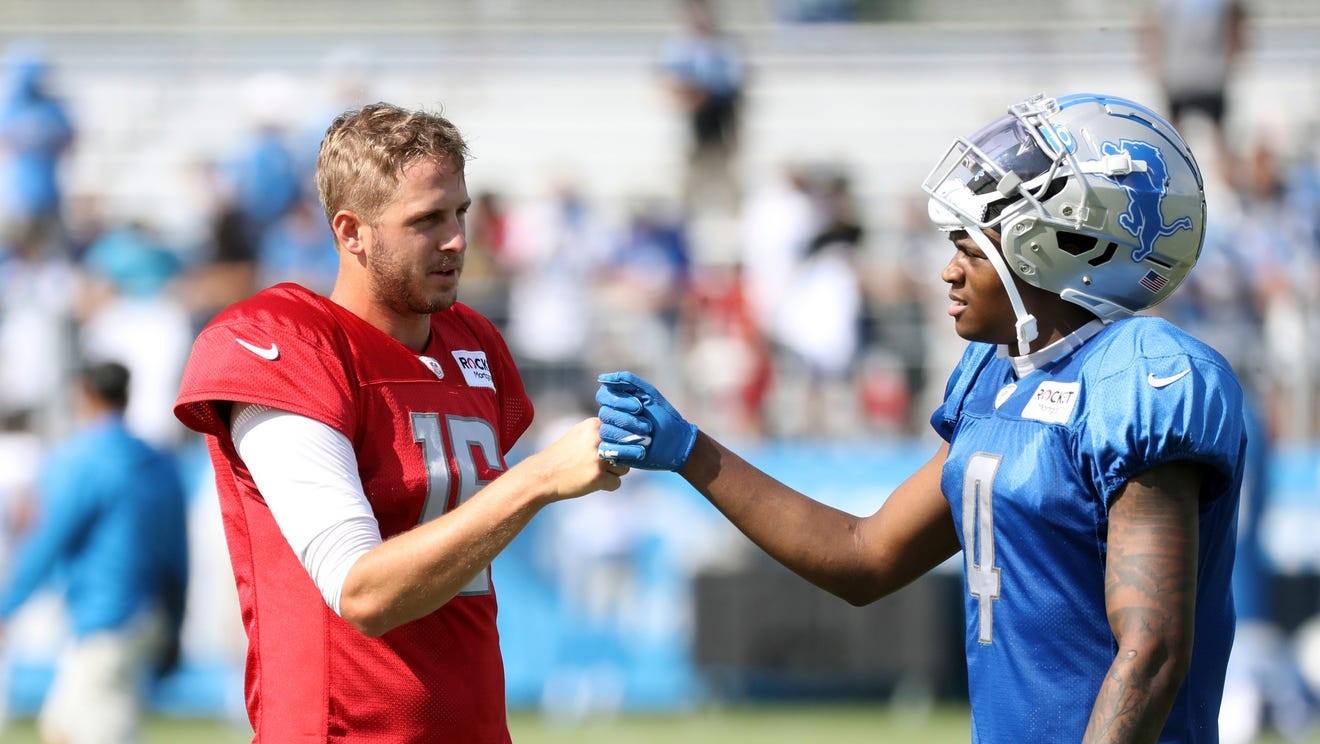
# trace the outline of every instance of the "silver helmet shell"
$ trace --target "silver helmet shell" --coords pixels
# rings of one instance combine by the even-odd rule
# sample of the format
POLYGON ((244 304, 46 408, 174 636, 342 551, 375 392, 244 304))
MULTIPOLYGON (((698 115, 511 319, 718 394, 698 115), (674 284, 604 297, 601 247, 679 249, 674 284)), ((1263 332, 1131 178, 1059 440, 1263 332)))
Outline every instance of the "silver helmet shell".
POLYGON ((932 220, 943 230, 992 229, 1000 233, 1001 252, 1009 269, 1024 281, 1087 308, 1103 319, 1116 319, 1157 305, 1177 289, 1199 257, 1205 230, 1205 196, 1202 176, 1188 145, 1168 122, 1145 106, 1118 97, 1076 93, 1055 99, 1039 95, 1010 106, 1007 114, 968 138, 956 139, 923 183, 932 220))

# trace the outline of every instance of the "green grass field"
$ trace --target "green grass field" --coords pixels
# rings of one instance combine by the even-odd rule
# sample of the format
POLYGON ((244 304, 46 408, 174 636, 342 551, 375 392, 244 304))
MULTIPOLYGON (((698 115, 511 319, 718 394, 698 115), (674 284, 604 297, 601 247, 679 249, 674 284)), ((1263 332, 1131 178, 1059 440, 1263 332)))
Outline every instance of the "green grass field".
MULTIPOLYGON (((825 740, 835 744, 869 744, 918 741, 927 744, 966 744, 970 739, 967 709, 945 706, 921 713, 904 713, 884 705, 863 706, 788 706, 718 709, 673 716, 631 716, 575 722, 550 721, 534 713, 514 713, 509 722, 515 744, 798 744, 804 741, 825 740)), ((154 719, 147 730, 146 744, 245 744, 251 737, 230 725, 209 721, 187 721, 154 719)), ((4 744, 40 744, 31 721, 18 721, 0 736, 4 744)), ((1268 737, 1258 740, 1257 744, 1283 744, 1283 739, 1268 737)), ((1320 744, 1320 732, 1305 741, 1309 744, 1320 744)))
MULTIPOLYGON (((895 715, 886 705, 847 707, 806 707, 742 708, 696 712, 685 715, 631 716, 570 721, 550 721, 534 713, 512 713, 510 720, 512 739, 518 744, 648 744, 654 742, 672 742, 676 744, 736 744, 743 741, 761 744, 796 744, 825 737, 833 744, 921 741, 926 744, 965 744, 970 740, 965 709, 939 709, 927 715, 909 716, 895 715)), ((146 733, 146 744, 240 744, 250 741, 250 736, 230 725, 209 721, 153 719, 146 733)), ((32 721, 18 721, 0 737, 3 744, 39 744, 32 721)))

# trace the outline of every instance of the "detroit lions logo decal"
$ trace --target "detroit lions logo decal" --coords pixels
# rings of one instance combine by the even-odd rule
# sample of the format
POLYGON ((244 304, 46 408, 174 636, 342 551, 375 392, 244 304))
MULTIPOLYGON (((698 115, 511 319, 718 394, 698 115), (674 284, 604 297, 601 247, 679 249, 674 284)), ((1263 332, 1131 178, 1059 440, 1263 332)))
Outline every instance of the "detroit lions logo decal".
POLYGON ((1119 225, 1136 238, 1139 244, 1132 254, 1132 261, 1140 261, 1151 254, 1158 240, 1182 230, 1193 230, 1193 222, 1184 215, 1166 226, 1163 221, 1162 204, 1168 189, 1168 177, 1167 166, 1158 148, 1144 141, 1121 139, 1117 145, 1111 142, 1102 142, 1101 151, 1106 156, 1126 151, 1133 161, 1143 161, 1147 164, 1145 172, 1135 171, 1125 175, 1107 178, 1122 187, 1129 197, 1129 206, 1119 217, 1119 225))

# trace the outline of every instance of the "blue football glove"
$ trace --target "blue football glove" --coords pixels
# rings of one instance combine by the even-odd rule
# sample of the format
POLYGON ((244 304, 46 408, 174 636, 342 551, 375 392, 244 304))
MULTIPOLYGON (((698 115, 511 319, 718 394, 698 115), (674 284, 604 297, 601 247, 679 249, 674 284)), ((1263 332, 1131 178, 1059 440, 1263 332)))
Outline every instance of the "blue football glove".
POLYGON ((680 470, 687 461, 695 444, 698 428, 684 419, 654 386, 632 373, 624 371, 600 375, 596 401, 601 407, 598 415, 602 423, 600 431, 602 441, 598 449, 601 458, 632 467, 648 470, 680 470))

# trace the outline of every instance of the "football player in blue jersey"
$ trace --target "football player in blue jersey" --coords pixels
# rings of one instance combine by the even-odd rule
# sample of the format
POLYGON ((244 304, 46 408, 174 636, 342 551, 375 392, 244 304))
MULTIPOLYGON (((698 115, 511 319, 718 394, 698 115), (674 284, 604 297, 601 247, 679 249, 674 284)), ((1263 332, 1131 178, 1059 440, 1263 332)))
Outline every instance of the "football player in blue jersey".
POLYGON ((821 504, 776 481, 688 422, 648 382, 626 371, 601 375, 602 457, 624 465, 678 472, 766 552, 811 582, 859 606, 891 594, 961 550, 965 569, 966 650, 974 742, 1216 742, 1218 713, 1234 623, 1230 578, 1245 445, 1242 391, 1229 364, 1213 349, 1160 318, 1138 315, 1172 293, 1198 259, 1205 226, 1205 198, 1199 168, 1179 133, 1148 108, 1118 97, 1080 94, 1054 98, 1037 96, 1010 106, 1007 115, 951 146, 924 182, 932 221, 949 236, 954 254, 942 272, 957 334, 970 341, 930 422, 944 442, 870 517, 857 517, 821 504))

